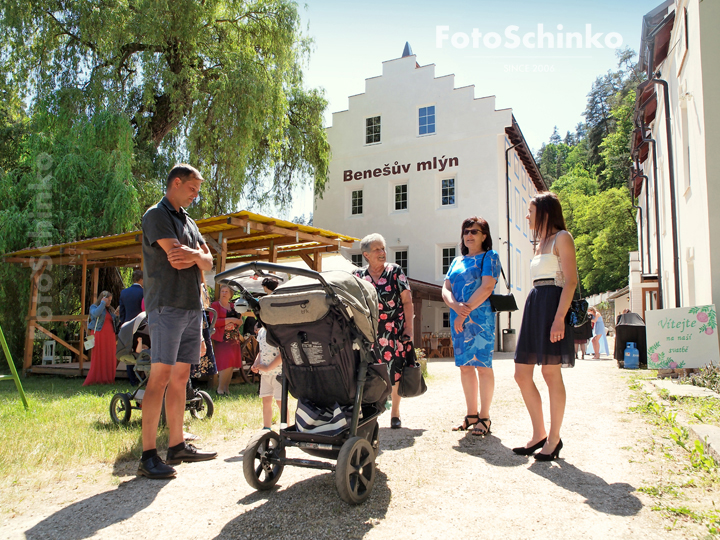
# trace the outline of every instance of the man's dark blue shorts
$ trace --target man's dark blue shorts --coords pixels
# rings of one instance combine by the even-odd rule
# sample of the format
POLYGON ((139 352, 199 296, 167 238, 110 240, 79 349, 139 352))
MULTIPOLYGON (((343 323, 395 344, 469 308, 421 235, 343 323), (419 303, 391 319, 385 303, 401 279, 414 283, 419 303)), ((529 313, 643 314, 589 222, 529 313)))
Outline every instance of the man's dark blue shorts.
POLYGON ((188 310, 167 306, 162 306, 158 309, 148 312, 148 318, 151 346, 151 362, 169 365, 174 365, 177 363, 198 364, 200 357, 202 321, 202 310, 188 310))

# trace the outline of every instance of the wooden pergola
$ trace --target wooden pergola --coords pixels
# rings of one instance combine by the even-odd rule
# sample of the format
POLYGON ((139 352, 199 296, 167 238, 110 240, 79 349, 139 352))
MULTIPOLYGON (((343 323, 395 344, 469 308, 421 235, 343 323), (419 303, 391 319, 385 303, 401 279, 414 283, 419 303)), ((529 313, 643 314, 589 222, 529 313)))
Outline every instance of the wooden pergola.
MULTIPOLYGON (((38 297, 41 292, 40 282, 45 269, 50 265, 82 266, 81 305, 85 310, 88 269, 92 269, 92 283, 93 299, 98 295, 99 269, 103 267, 127 267, 142 268, 142 230, 38 248, 28 248, 3 255, 3 261, 32 268, 30 297, 28 313, 23 366, 23 372, 52 373, 62 372, 75 375, 83 375, 83 365, 87 358, 82 346, 85 336, 88 314, 74 315, 38 314, 38 297), (73 373, 68 373, 68 367, 48 366, 32 366, 33 343, 36 329, 78 355, 78 368, 72 367, 73 373), (78 347, 74 346, 51 332, 42 324, 77 320, 81 324, 78 347)), ((196 221, 199 229, 214 256, 216 273, 224 271, 228 263, 241 263, 258 260, 273 262, 283 259, 300 257, 312 270, 322 271, 322 254, 339 251, 340 247, 351 247, 358 239, 315 227, 298 224, 244 211, 196 221)))

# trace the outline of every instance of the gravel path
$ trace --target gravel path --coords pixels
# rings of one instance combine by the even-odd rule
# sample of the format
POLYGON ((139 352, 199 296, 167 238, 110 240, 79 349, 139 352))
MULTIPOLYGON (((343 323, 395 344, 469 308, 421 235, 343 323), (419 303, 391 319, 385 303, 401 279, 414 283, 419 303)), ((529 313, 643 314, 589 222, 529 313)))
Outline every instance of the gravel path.
MULTIPOLYGON (((241 452, 252 433, 233 441, 207 441, 207 446, 219 450, 220 458, 210 462, 180 465, 178 478, 169 482, 134 478, 135 463, 118 463, 113 471, 79 471, 76 481, 62 482, 26 501, 29 510, 0 524, 0 538, 58 539, 113 538, 123 539, 298 538, 356 538, 383 539, 463 537, 596 539, 619 538, 676 538, 679 533, 666 532, 659 516, 650 510, 651 499, 634 490, 652 480, 651 466, 633 446, 651 433, 640 415, 628 413, 630 393, 625 372, 616 368, 614 360, 580 361, 574 369, 563 370, 568 394, 561 461, 540 464, 532 459, 513 455, 510 448, 524 444, 530 436, 530 421, 513 377, 514 364, 509 354, 499 354, 495 360, 496 389, 492 412, 493 434, 484 438, 450 430, 466 413, 457 369, 450 360, 430 361, 429 391, 422 397, 405 400, 402 406, 403 429, 389 430, 389 413, 381 415, 377 482, 367 503, 352 508, 338 499, 333 473, 293 467, 286 468, 275 490, 255 493, 243 480, 241 452)), ((538 370, 535 376, 545 401, 547 393, 538 370)), ((290 449, 288 456, 303 457, 302 451, 290 449)))

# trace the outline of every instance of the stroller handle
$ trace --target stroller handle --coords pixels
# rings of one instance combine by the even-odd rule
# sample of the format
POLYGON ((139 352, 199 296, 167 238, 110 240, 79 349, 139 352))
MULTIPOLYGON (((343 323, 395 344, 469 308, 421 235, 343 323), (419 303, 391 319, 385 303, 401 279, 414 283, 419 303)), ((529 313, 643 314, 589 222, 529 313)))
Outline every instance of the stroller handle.
POLYGON ((215 324, 217 321, 218 317, 217 316, 217 312, 214 308, 210 307, 204 309, 206 320, 208 315, 212 315, 212 322, 209 322, 209 326, 208 329, 211 336, 214 332, 215 324))
POLYGON ((300 275, 317 280, 322 284, 325 289, 329 289, 330 287, 320 273, 312 270, 281 265, 272 263, 259 262, 256 261, 244 264, 216 275, 214 280, 217 282, 223 279, 232 279, 235 275, 252 269, 256 274, 261 275, 263 270, 278 272, 283 272, 287 274, 300 275))

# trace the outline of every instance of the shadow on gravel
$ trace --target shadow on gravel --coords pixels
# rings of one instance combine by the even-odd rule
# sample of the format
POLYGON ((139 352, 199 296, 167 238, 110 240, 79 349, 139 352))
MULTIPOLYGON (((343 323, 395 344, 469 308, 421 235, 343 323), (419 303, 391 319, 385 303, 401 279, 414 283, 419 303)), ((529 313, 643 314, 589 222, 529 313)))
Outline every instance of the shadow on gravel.
POLYGON ((64 508, 53 514, 25 532, 27 540, 48 539, 79 540, 94 537, 102 537, 100 531, 116 523, 131 519, 134 515, 148 507, 156 497, 159 492, 170 480, 149 480, 142 478, 134 478, 118 485, 117 489, 98 494, 64 508))
POLYGON ((581 470, 562 459, 550 463, 536 462, 532 456, 519 456, 514 454, 511 448, 504 446, 500 439, 491 434, 483 438, 468 433, 453 449, 460 452, 483 459, 490 465, 500 467, 513 467, 526 466, 532 460, 528 470, 544 478, 569 491, 575 492, 586 498, 586 503, 595 510, 608 514, 622 516, 631 516, 637 514, 642 508, 642 503, 633 493, 636 489, 628 483, 609 484, 599 476, 581 470))
POLYGON ((426 429, 410 429, 402 428, 398 429, 384 428, 379 428, 379 445, 381 451, 394 451, 412 447, 415 443, 415 439, 422 436, 426 429))
POLYGON ((303 481, 265 491, 258 491, 244 497, 238 501, 239 510, 243 513, 225 525, 215 540, 226 539, 288 538, 292 537, 334 539, 361 539, 385 518, 391 497, 386 475, 377 469, 375 484, 367 502, 356 506, 348 505, 339 498, 335 485, 335 473, 317 475, 303 481))
POLYGON ((469 432, 452 448, 456 451, 480 458, 491 465, 501 467, 516 467, 521 466, 527 463, 527 458, 523 458, 512 453, 512 450, 502 444, 502 440, 491 433, 485 437, 473 435, 469 432))
POLYGON ((535 461, 528 470, 544 478, 569 491, 577 493, 586 498, 586 503, 596 511, 617 516, 633 516, 640 512, 643 503, 632 493, 636 489, 628 483, 619 483, 609 484, 599 476, 581 470, 566 461, 560 459, 551 463, 535 461))

